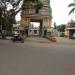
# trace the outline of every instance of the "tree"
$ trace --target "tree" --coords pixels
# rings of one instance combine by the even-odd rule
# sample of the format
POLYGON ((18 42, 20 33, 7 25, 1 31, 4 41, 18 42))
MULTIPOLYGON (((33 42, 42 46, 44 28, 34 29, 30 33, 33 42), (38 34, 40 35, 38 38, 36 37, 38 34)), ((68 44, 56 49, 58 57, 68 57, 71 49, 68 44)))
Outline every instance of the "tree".
MULTIPOLYGON (((12 15, 15 15, 20 11, 24 9, 26 8, 24 7, 29 7, 30 4, 39 9, 41 9, 43 4, 42 3, 40 0, 0 0, 0 8, 1 6, 4 10, 5 13, 8 7, 8 5, 12 5, 11 6, 15 13, 12 15)), ((11 10, 10 8, 9 12, 11 10)))
POLYGON ((64 24, 60 24, 62 25, 57 26, 57 30, 61 32, 64 32, 66 27, 66 25, 64 24))
POLYGON ((3 26, 5 26, 7 33, 9 31, 10 32, 12 28, 12 26, 15 21, 15 15, 19 12, 20 8, 21 0, 0 0, 0 7, 2 10, 2 14, 1 12, 2 17, 2 21, 1 22, 3 26), (11 9, 8 10, 8 6, 11 6, 11 9))
POLYGON ((24 7, 29 7, 29 5, 32 5, 37 8, 40 9, 42 8, 42 2, 39 0, 0 0, 0 7, 3 8, 5 14, 6 10, 7 12, 8 6, 8 5, 12 5, 10 6, 12 7, 9 11, 12 9, 14 10, 14 14, 12 15, 15 15, 20 11, 24 9, 26 8, 24 7))
POLYGON ((75 10, 75 0, 74 1, 74 3, 70 3, 68 6, 68 7, 72 7, 72 8, 69 13, 69 16, 72 12, 73 14, 75 10))
POLYGON ((3 13, 0 12, 3 16, 3 23, 6 27, 7 31, 11 30, 12 26, 15 22, 15 17, 19 11, 21 11, 25 9, 25 7, 29 7, 30 4, 34 6, 35 4, 39 5, 39 10, 41 7, 41 2, 38 0, 0 0, 0 8, 2 8, 2 11, 3 13), (12 7, 8 10, 7 10, 9 5, 10 6, 12 7))
POLYGON ((0 8, 0 26, 2 22, 2 8, 0 8))

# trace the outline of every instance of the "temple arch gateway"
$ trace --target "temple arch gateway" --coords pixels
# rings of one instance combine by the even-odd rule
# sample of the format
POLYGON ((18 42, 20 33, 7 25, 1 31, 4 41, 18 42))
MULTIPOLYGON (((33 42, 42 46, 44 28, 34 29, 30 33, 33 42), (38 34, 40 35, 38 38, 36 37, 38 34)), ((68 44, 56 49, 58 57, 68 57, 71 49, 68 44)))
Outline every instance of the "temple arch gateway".
POLYGON ((27 30, 28 28, 28 35, 32 35, 30 34, 31 32, 31 28, 30 30, 31 26, 31 22, 37 22, 35 23, 39 22, 40 26, 39 24, 39 35, 42 36, 44 35, 44 29, 50 29, 51 28, 52 18, 52 11, 50 5, 50 0, 41 0, 43 4, 43 7, 40 9, 39 9, 38 13, 33 6, 33 9, 31 6, 28 8, 27 8, 21 12, 21 26, 24 30, 26 26, 27 30))

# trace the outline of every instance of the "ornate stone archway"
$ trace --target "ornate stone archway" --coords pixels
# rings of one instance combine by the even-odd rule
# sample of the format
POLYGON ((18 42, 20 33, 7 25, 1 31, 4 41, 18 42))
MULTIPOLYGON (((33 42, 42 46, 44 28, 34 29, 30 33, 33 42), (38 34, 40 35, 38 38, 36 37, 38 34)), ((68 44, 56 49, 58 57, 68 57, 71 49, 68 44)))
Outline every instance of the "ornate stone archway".
POLYGON ((52 11, 49 3, 50 0, 42 0, 43 4, 43 6, 39 11, 39 13, 37 13, 35 12, 35 8, 30 7, 30 8, 23 10, 21 14, 21 27, 25 28, 23 27, 27 26, 28 28, 28 36, 29 34, 29 29, 30 23, 31 21, 35 21, 38 22, 39 20, 40 24, 40 26, 41 30, 40 28, 41 36, 43 36, 44 28, 49 29, 51 28, 52 18, 52 13, 51 15, 52 11))

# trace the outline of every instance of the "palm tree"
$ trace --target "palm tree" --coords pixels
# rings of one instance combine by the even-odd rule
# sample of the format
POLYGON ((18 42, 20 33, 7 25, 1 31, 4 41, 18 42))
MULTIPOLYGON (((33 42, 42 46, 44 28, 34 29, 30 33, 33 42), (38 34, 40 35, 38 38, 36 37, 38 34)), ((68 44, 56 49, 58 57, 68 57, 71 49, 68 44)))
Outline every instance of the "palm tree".
POLYGON ((75 0, 74 1, 74 2, 69 4, 68 7, 73 7, 69 13, 69 16, 72 12, 73 14, 75 10, 75 0))

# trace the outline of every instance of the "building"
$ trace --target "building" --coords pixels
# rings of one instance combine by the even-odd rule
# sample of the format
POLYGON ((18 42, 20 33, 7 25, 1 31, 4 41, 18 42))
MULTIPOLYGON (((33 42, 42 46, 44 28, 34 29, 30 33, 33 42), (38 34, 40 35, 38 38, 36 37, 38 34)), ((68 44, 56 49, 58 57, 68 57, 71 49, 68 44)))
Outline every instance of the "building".
POLYGON ((52 11, 50 5, 50 0, 39 0, 43 3, 43 7, 37 11, 34 7, 30 5, 29 7, 25 7, 27 8, 25 9, 21 12, 21 26, 24 30, 26 26, 27 30, 28 28, 28 35, 30 35, 30 32, 31 28, 30 30, 31 22, 39 22, 40 24, 39 31, 39 35, 42 36, 44 35, 44 29, 50 29, 51 28, 52 18, 52 11))
POLYGON ((13 24, 12 31, 16 31, 20 30, 20 21, 19 21, 15 24, 13 24))
POLYGON ((20 26, 20 21, 17 21, 16 24, 13 24, 12 31, 13 34, 15 31, 19 32, 23 32, 23 28, 21 27, 20 26))
POLYGON ((65 36, 69 37, 70 39, 75 38, 75 21, 71 20, 68 24, 65 30, 65 36))
POLYGON ((30 35, 39 35, 39 27, 35 27, 32 25, 30 29, 30 35))

